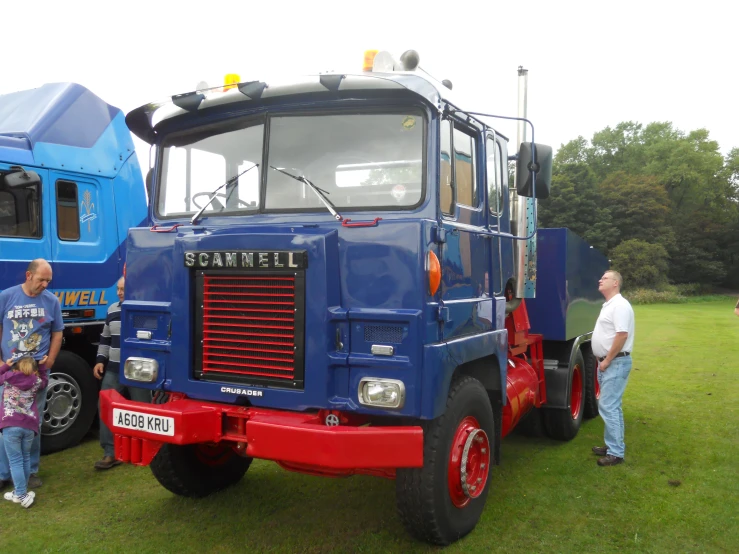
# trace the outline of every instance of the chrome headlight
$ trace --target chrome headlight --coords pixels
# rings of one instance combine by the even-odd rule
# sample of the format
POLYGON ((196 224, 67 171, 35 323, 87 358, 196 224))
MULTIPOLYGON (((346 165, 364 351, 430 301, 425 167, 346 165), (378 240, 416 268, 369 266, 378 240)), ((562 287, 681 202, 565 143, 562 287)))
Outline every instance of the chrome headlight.
POLYGON ((145 382, 152 382, 156 381, 158 374, 158 362, 154 359, 135 357, 131 357, 126 360, 124 366, 124 376, 129 380, 145 382))
POLYGON ((365 377, 360 380, 358 391, 358 399, 361 404, 368 406, 383 408, 398 409, 403 407, 405 400, 405 387, 403 382, 399 380, 365 377))

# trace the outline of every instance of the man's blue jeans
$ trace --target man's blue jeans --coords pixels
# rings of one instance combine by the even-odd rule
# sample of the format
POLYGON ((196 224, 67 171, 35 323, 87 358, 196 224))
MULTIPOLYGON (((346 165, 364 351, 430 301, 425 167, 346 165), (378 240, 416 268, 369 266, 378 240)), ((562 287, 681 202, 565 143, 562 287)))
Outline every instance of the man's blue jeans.
POLYGON ((31 430, 19 427, 8 427, 3 430, 3 436, 4 450, 7 455, 10 465, 10 471, 15 490, 16 497, 26 494, 27 490, 28 479, 31 473, 30 468, 30 452, 35 433, 31 430))
MULTIPOLYGON (((39 416, 39 432, 33 437, 30 455, 30 474, 37 474, 39 470, 40 456, 40 452, 41 428, 43 420, 43 415, 46 404, 46 394, 48 389, 48 385, 47 388, 40 391, 37 397, 37 405, 39 416)), ((9 462, 3 443, 3 432, 0 436, 0 480, 9 480, 11 477, 9 462)), ((2 398, 4 387, 0 385, 0 403, 2 398)))
POLYGON ((622 406, 622 400, 632 366, 631 356, 626 356, 613 359, 605 371, 598 371, 598 379, 600 386, 599 413, 605 424, 605 441, 608 455, 624 458, 625 451, 624 434, 624 422, 622 406))
MULTIPOLYGON (((127 389, 129 394, 132 401, 151 403, 151 390, 132 387, 128 387, 120 384, 118 372, 105 371, 101 386, 101 391, 113 389, 122 394, 127 389)), ((114 441, 112 432, 101 419, 99 433, 100 443, 104 451, 104 456, 114 457, 114 441)))

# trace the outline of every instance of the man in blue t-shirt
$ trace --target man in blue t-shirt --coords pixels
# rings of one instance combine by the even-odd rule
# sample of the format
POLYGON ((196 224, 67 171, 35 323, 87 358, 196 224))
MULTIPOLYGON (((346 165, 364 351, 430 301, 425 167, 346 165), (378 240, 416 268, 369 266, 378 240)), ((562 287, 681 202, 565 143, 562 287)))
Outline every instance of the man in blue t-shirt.
MULTIPOLYGON (((52 278, 52 268, 45 259, 37 259, 30 262, 27 268, 25 283, 4 290, 0 295, 0 353, 3 361, 20 358, 29 355, 40 361, 47 355, 45 366, 47 370, 51 370, 60 350, 62 342, 63 324, 60 304, 56 296, 46 290, 52 278)), ((35 488, 42 484, 37 474, 40 456, 40 428, 39 433, 35 435, 31 451, 29 488, 35 488)), ((10 471, 4 444, 0 434, 0 490, 11 483, 10 471)), ((43 413, 46 402, 46 388, 38 396, 38 409, 40 425, 43 420, 43 413)))

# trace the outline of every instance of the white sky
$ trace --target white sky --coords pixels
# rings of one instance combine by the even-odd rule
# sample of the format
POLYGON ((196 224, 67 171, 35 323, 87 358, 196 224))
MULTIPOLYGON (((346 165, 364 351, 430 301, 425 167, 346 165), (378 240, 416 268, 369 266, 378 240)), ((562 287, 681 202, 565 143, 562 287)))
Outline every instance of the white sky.
MULTIPOLYGON (((670 121, 684 132, 706 127, 724 154, 739 144, 734 128, 739 122, 737 57, 739 5, 729 0, 680 1, 624 0, 617 2, 575 0, 414 2, 405 0, 361 2, 316 0, 309 2, 194 0, 53 1, 3 2, 2 14, 0 94, 26 89, 50 82, 72 81, 80 83, 126 113, 140 105, 194 89, 199 80, 220 86, 226 73, 238 73, 242 80, 267 80, 273 75, 310 74, 331 70, 360 73, 364 49, 388 50, 397 56, 409 48, 419 51, 422 67, 439 79, 450 78, 462 109, 516 116, 518 65, 529 69, 528 114, 536 126, 536 141, 557 147, 581 135, 590 140, 594 132, 630 119, 639 122, 670 121)), ((516 128, 510 124, 495 125, 513 140, 516 128)), ((136 142, 143 165, 148 156, 141 141, 136 142)))

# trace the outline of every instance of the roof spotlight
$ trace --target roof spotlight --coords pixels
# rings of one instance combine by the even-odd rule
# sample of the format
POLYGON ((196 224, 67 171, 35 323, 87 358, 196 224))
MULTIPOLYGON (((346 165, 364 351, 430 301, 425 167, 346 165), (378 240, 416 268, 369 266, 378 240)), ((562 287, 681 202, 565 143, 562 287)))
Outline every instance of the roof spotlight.
POLYGON ((400 57, 401 69, 407 71, 413 71, 419 67, 420 58, 418 52, 414 50, 406 50, 400 57))
POLYGON ((373 65, 373 71, 378 72, 384 72, 388 73, 393 71, 395 62, 392 56, 389 52, 385 51, 380 51, 374 56, 373 65))

